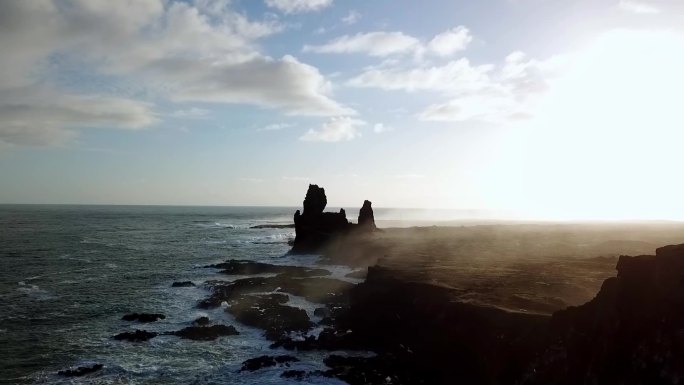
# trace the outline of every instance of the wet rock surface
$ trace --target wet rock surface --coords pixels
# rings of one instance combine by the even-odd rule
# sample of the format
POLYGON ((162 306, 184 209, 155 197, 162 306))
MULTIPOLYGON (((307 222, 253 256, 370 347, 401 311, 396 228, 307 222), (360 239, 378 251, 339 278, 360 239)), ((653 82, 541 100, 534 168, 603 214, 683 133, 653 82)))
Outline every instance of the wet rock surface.
POLYGON ((195 326, 206 326, 210 324, 210 320, 208 317, 204 316, 194 319, 192 323, 195 326))
POLYGON ((211 341, 223 336, 227 336, 238 335, 239 333, 233 326, 225 325, 215 325, 211 326, 193 326, 187 327, 178 331, 167 333, 186 339, 201 341, 211 341))
POLYGON ((285 364, 285 366, 289 366, 289 363, 293 362, 297 362, 300 360, 292 356, 287 355, 275 356, 269 356, 265 355, 263 356, 257 357, 244 361, 240 370, 241 371, 254 371, 268 367, 285 364))
POLYGON ((298 266, 275 265, 271 264, 250 261, 240 260, 230 260, 225 262, 208 266, 206 267, 221 269, 220 273, 228 275, 237 275, 274 274, 280 274, 297 277, 326 276, 332 274, 328 270, 317 268, 310 268, 298 266))
POLYGON ((113 336, 113 339, 121 341, 138 342, 143 342, 155 337, 159 334, 155 332, 151 332, 143 330, 136 330, 132 332, 123 332, 113 336))
POLYGON ((100 370, 105 366, 102 364, 95 364, 91 366, 84 366, 78 367, 74 369, 60 370, 57 375, 68 377, 78 377, 93 373, 100 370))
POLYGON ((344 303, 348 300, 348 292, 354 285, 348 282, 335 279, 322 277, 304 278, 298 278, 282 274, 274 277, 256 277, 240 279, 232 282, 225 282, 215 281, 207 283, 212 292, 211 296, 199 302, 198 307, 207 309, 220 306, 222 302, 228 302, 242 295, 247 294, 270 292, 284 292, 303 297, 312 302, 325 304, 344 303))
POLYGON ((291 228, 295 228, 295 224, 261 224, 263 225, 257 225, 249 227, 252 229, 280 229, 291 228))
POLYGON ((132 314, 127 314, 122 317, 122 320, 127 321, 136 321, 142 323, 146 323, 155 322, 166 318, 165 315, 157 313, 130 313, 132 314))
POLYGON ((172 283, 172 287, 194 287, 196 286, 193 282, 189 281, 178 281, 172 283))
POLYGON ((270 340, 277 340, 292 332, 304 332, 310 329, 313 325, 305 311, 299 308, 283 305, 290 298, 283 294, 272 294, 268 295, 246 295, 236 298, 226 311, 233 315, 237 321, 243 324, 263 329, 265 337, 270 340))

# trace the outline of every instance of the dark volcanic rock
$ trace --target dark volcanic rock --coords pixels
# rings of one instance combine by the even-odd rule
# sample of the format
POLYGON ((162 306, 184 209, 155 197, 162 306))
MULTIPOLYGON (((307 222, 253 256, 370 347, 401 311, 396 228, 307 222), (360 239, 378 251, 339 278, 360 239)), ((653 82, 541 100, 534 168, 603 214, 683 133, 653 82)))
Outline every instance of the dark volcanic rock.
POLYGON ((286 378, 292 379, 296 379, 300 380, 306 377, 306 372, 302 370, 285 370, 281 375, 281 377, 286 378))
POLYGON ((264 355, 256 358, 249 359, 243 362, 242 367, 239 371, 255 371, 267 367, 275 366, 279 364, 284 364, 288 367, 290 362, 298 362, 299 360, 294 357, 286 355, 276 356, 268 356, 264 355))
POLYGON ((361 279, 365 279, 367 276, 367 269, 363 269, 359 270, 353 271, 345 275, 345 277, 352 278, 361 279))
POLYGON ((179 282, 174 282, 172 285, 172 287, 192 287, 196 286, 193 282, 189 281, 183 281, 179 282))
POLYGON ((302 253, 315 252, 336 234, 347 231, 352 227, 346 218, 346 214, 343 209, 338 213, 324 213, 323 211, 327 204, 327 198, 325 194, 325 190, 316 185, 310 185, 303 203, 304 209, 302 213, 297 209, 294 218, 296 237, 291 252, 296 253, 302 253))
POLYGON ((156 313, 133 313, 122 316, 122 320, 127 321, 137 321, 143 323, 155 322, 162 319, 165 319, 165 315, 156 313))
POLYGON ((607 279, 596 297, 586 304, 554 313, 549 327, 547 347, 532 366, 527 383, 534 384, 639 384, 672 384, 680 382, 684 375, 684 245, 674 245, 657 249, 656 254, 632 257, 621 256, 617 265, 617 277, 607 279))
POLYGON ((210 319, 209 318, 205 316, 200 316, 202 317, 199 317, 192 322, 193 325, 198 326, 205 326, 209 324, 210 323, 210 319))
POLYGON ((339 213, 323 212, 327 203, 327 199, 324 189, 316 185, 310 185, 303 203, 304 209, 301 213, 298 209, 294 215, 296 237, 292 245, 291 253, 300 254, 318 252, 332 240, 353 230, 360 232, 372 231, 376 229, 371 202, 366 200, 359 214, 359 225, 354 225, 347 220, 345 210, 341 209, 339 213))
POLYGON ((266 339, 277 340, 294 331, 301 332, 309 330, 313 326, 306 312, 302 309, 289 306, 283 305, 288 299, 287 295, 279 294, 271 294, 269 295, 247 295, 237 298, 231 306, 226 311, 234 315, 237 321, 249 326, 257 327, 264 330, 266 339))
POLYGON ((213 340, 219 337, 224 336, 238 335, 239 334, 233 326, 221 325, 215 325, 211 326, 195 326, 187 327, 178 331, 168 333, 177 336, 186 339, 206 341, 213 340))
POLYGON ((395 361, 391 357, 381 356, 372 357, 368 358, 364 357, 348 357, 336 355, 331 355, 323 361, 330 369, 322 374, 326 376, 339 378, 351 385, 400 384, 429 384, 431 383, 418 373, 412 373, 408 367, 397 366, 395 361))
POLYGON ((249 227, 252 229, 278 229, 291 228, 295 228, 295 224, 264 224, 262 225, 257 225, 249 227))
POLYGON ((376 228, 372 206, 372 202, 365 200, 362 207, 359 212, 358 221, 358 227, 367 230, 375 230, 376 228))
MULTIPOLYGON (((343 343, 376 351, 384 358, 391 357, 392 364, 386 366, 396 368, 397 372, 391 375, 406 377, 413 373, 419 374, 426 383, 437 384, 465 383, 472 384, 514 383, 520 377, 539 346, 539 330, 547 324, 549 317, 512 312, 455 301, 454 290, 428 284, 408 282, 395 278, 391 271, 376 267, 369 269, 367 281, 353 288, 350 294, 350 311, 338 317, 337 330, 351 330, 345 338, 329 336, 327 343, 343 343)), ((380 371, 386 375, 388 369, 380 371)))
POLYGON ((100 370, 103 368, 103 364, 95 364, 92 366, 87 366, 79 367, 75 369, 59 370, 58 375, 69 377, 74 377, 83 376, 100 370))
POLYGON ((244 260, 229 260, 222 263, 206 266, 208 267, 222 269, 221 273, 229 275, 244 275, 265 274, 269 273, 276 274, 282 274, 295 277, 326 276, 332 274, 328 270, 316 268, 310 268, 299 266, 286 266, 263 263, 244 260))
POLYGON ((146 341, 157 336, 159 333, 140 330, 136 330, 133 332, 123 332, 112 337, 116 340, 123 340, 133 342, 141 342, 146 341))
POLYGON ((211 286, 212 293, 210 297, 200 302, 197 307, 204 308, 212 308, 220 306, 222 302, 229 302, 245 294, 280 291, 303 297, 312 302, 330 304, 346 303, 348 299, 348 292, 354 285, 347 282, 325 277, 297 278, 282 274, 274 277, 257 277, 241 279, 231 282, 214 282, 211 286))

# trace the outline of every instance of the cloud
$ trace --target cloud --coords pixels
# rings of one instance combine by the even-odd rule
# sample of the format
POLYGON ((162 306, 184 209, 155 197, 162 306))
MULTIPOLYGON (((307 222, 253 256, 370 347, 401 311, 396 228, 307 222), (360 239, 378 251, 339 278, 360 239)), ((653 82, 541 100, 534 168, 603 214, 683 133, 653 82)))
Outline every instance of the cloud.
POLYGON ((345 35, 335 39, 323 45, 318 46, 304 45, 303 52, 330 53, 364 53, 373 56, 386 56, 394 54, 410 52, 414 51, 419 44, 419 42, 416 38, 406 35, 401 32, 372 32, 368 33, 359 33, 353 36, 345 35))
POLYGON ((168 115, 175 118, 190 119, 201 119, 206 118, 209 114, 209 110, 204 109, 195 107, 192 107, 187 109, 183 109, 175 110, 168 115))
POLYGON ((450 56, 458 52, 465 50, 473 38, 469 31, 466 27, 460 26, 444 32, 437 35, 428 43, 427 48, 430 52, 434 53, 440 56, 450 56))
POLYGON ((360 20, 362 15, 357 11, 353 10, 351 10, 348 14, 341 19, 342 22, 347 25, 352 25, 356 23, 360 20))
POLYGON ((430 105, 417 115, 420 119, 426 121, 450 121, 459 122, 473 120, 492 122, 499 122, 517 120, 528 115, 530 100, 546 91, 548 87, 547 80, 562 65, 563 59, 558 56, 545 61, 528 58, 523 52, 514 52, 506 57, 500 66, 490 64, 474 65, 466 58, 450 61, 440 66, 423 66, 407 67, 400 62, 367 69, 359 75, 347 81, 347 85, 365 88, 377 88, 389 91, 420 92, 433 92, 448 97, 448 101, 430 105))
POLYGON ((307 141, 315 141, 332 142, 349 141, 361 136, 358 128, 367 124, 367 122, 349 117, 333 117, 318 130, 311 129, 302 136, 301 135, 300 140, 307 141))
POLYGON ((287 14, 290 14, 319 11, 333 4, 333 0, 264 0, 269 7, 275 8, 287 14))
POLYGON ((392 127, 388 127, 381 123, 376 123, 373 127, 373 132, 374 132, 378 134, 392 131, 395 129, 392 127))
POLYGON ((387 68, 371 68, 346 83, 354 87, 371 88, 378 88, 386 90, 402 90, 410 92, 421 90, 426 90, 446 92, 466 92, 479 91, 492 85, 488 74, 495 68, 491 65, 472 66, 469 59, 464 58, 448 62, 442 66, 410 68, 393 67, 387 68))
POLYGON ((322 45, 304 45, 303 52, 329 53, 361 53, 373 56, 382 57, 401 54, 413 54, 420 57, 426 54, 441 56, 450 56, 465 49, 473 39, 468 28, 461 26, 436 34, 428 43, 423 43, 417 38, 398 31, 394 32, 379 31, 363 33, 358 33, 354 35, 343 35, 322 45))
POLYGON ((152 105, 148 103, 116 97, 97 95, 77 95, 60 93, 50 88, 29 87, 16 90, 1 90, 0 95, 0 141, 7 144, 43 146, 63 144, 76 136, 75 128, 112 127, 135 130, 151 126, 159 121, 152 105))
MULTIPOLYGON (((93 89, 87 82, 112 85, 103 90, 120 90, 133 83, 139 91, 134 95, 149 95, 150 99, 180 103, 206 102, 247 104, 278 109, 289 115, 333 116, 354 114, 353 110, 338 103, 331 97, 331 85, 316 68, 287 55, 281 58, 272 58, 261 53, 257 43, 259 39, 282 31, 283 27, 274 16, 255 21, 232 9, 229 0, 199 0, 189 3, 177 1, 149 0, 132 1, 71 0, 68 7, 56 0, 26 1, 8 0, 0 2, 0 51, 13 54, 0 56, 0 110, 11 111, 12 120, 0 116, 0 132, 6 141, 28 143, 31 135, 40 143, 63 141, 74 136, 74 129, 92 127, 130 128, 132 121, 140 122, 139 127, 151 126, 162 115, 154 114, 154 104, 112 91, 108 94, 83 91, 93 89), (21 102, 13 100, 9 95, 21 95, 21 102), (84 101, 81 108, 76 101, 84 101)), ((189 117, 187 108, 181 108, 170 115, 189 117)))
POLYGON ((618 5, 619 9, 629 12, 640 14, 658 14, 662 11, 657 7, 647 2, 635 0, 620 0, 618 5))
POLYGON ((294 125, 287 123, 274 123, 276 124, 271 124, 258 129, 258 131, 274 131, 294 127, 294 125))

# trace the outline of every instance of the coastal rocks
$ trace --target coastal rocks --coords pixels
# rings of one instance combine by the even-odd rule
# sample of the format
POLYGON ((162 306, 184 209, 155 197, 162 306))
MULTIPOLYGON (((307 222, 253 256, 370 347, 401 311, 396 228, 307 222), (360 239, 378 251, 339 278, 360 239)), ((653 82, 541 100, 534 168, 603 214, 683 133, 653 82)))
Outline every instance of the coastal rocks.
POLYGON ((239 333, 233 326, 225 325, 215 325, 211 326, 191 326, 168 334, 175 335, 185 339, 200 341, 210 341, 223 336, 227 336, 238 335, 239 333))
POLYGON ((295 224, 261 224, 263 225, 259 225, 251 226, 250 229, 280 229, 291 228, 295 228, 295 224))
POLYGON ((285 266, 242 260, 229 260, 222 263, 206 266, 208 267, 222 269, 220 273, 228 275, 244 275, 267 274, 282 274, 295 277, 326 276, 332 274, 328 270, 317 268, 310 268, 298 266, 285 266))
POLYGON ((547 324, 549 317, 513 312, 456 301, 456 293, 452 289, 423 283, 409 282, 397 278, 390 270, 375 267, 369 268, 367 280, 351 290, 349 311, 337 318, 337 331, 348 330, 352 332, 345 338, 339 338, 338 342, 357 343, 357 348, 363 347, 377 352, 383 360, 388 358, 393 364, 382 364, 396 369, 395 375, 405 377, 413 373, 430 384, 466 383, 470 384, 513 383, 519 378, 539 345, 539 330, 547 324))
POLYGON ((142 323, 146 323, 155 322, 162 319, 166 319, 165 315, 156 313, 130 313, 132 314, 127 314, 122 317, 122 320, 127 321, 136 321, 142 323))
POLYGON ((68 377, 78 377, 82 376, 99 371, 104 367, 103 364, 95 364, 91 366, 84 366, 78 367, 74 369, 60 370, 57 375, 68 377))
POLYGON ((159 334, 158 333, 141 330, 136 330, 132 332, 124 332, 113 336, 113 339, 121 341, 138 342, 143 342, 155 337, 159 334))
POLYGON ((243 324, 263 329, 265 337, 270 340, 277 340, 292 332, 303 332, 308 330, 313 326, 306 312, 302 309, 284 305, 289 299, 287 295, 281 294, 272 294, 268 295, 247 295, 239 297, 235 301, 226 311, 233 315, 237 321, 243 324))
POLYGON ((244 361, 240 370, 241 371, 254 371, 268 367, 275 366, 279 364, 284 364, 288 367, 290 362, 298 362, 299 360, 294 357, 286 355, 276 356, 268 356, 264 355, 259 357, 254 358, 244 361))
POLYGON ((376 229, 371 202, 366 199, 359 214, 359 225, 354 225, 347 220, 345 210, 341 208, 340 213, 324 212, 327 202, 325 190, 317 185, 309 185, 303 204, 304 208, 302 212, 297 210, 294 215, 294 219, 296 236, 290 252, 296 254, 315 253, 338 236, 345 234, 352 230, 367 232, 376 229))
POLYGON ((376 229, 373 210, 371 206, 373 204, 369 201, 365 200, 362 207, 359 212, 358 221, 358 227, 362 229, 371 231, 376 229))
POLYGON ((193 282, 189 281, 181 281, 179 282, 173 282, 172 287, 194 287, 196 286, 193 282))
POLYGON ((621 256, 617 264, 617 277, 607 279, 594 299, 584 305, 573 307, 554 313, 549 326, 547 347, 542 351, 530 370, 528 384, 560 384, 594 383, 609 384, 672 384, 680 382, 684 375, 684 300, 684 245, 673 245, 656 249, 656 255, 621 256))
POLYGON ((335 234, 349 230, 350 224, 343 209, 338 213, 323 212, 327 204, 327 198, 325 194, 325 190, 316 185, 310 185, 303 203, 304 209, 302 214, 298 209, 294 216, 296 235, 291 253, 307 253, 316 251, 328 241, 335 234))
POLYGON ((232 282, 213 282, 209 285, 212 292, 210 297, 199 302, 198 307, 206 309, 218 307, 223 302, 229 302, 244 294, 271 292, 284 292, 303 297, 312 302, 327 304, 347 303, 349 290, 355 285, 347 282, 331 278, 321 277, 300 278, 282 274, 274 277, 258 277, 239 279, 232 282))
POLYGON ((209 318, 205 316, 201 316, 194 320, 192 323, 194 326, 206 326, 210 323, 210 319, 209 318))

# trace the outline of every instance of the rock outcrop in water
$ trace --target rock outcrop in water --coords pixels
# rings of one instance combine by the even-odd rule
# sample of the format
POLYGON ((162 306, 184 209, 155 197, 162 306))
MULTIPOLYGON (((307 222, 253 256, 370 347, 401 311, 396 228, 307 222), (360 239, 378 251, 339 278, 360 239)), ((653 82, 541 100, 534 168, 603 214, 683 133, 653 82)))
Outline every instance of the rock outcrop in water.
POLYGON ((327 202, 325 190, 317 185, 309 185, 303 204, 303 211, 296 210, 294 217, 296 235, 291 252, 296 253, 304 253, 315 252, 336 236, 347 232, 353 229, 374 230, 375 224, 370 201, 366 200, 359 215, 359 225, 354 225, 347 220, 345 210, 341 209, 339 213, 329 212, 324 212, 327 202))

